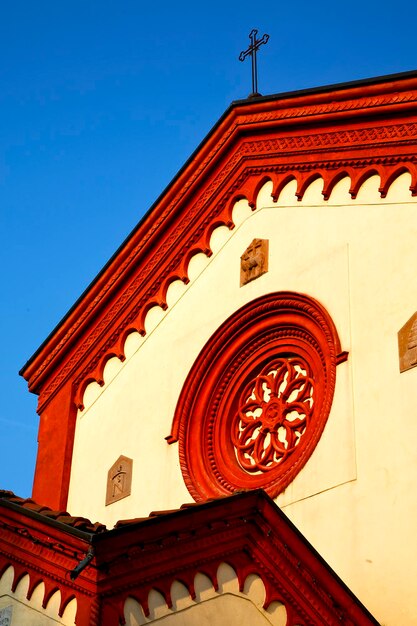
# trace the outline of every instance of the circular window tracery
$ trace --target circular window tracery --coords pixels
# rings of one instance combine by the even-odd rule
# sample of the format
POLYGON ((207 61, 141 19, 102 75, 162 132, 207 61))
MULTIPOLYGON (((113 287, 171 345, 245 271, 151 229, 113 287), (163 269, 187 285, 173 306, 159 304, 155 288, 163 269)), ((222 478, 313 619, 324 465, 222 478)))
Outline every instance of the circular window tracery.
POLYGON ((288 485, 310 457, 323 431, 332 403, 337 363, 348 357, 341 351, 336 329, 326 310, 315 300, 302 294, 278 292, 254 300, 237 311, 219 327, 198 356, 186 380, 177 405, 169 442, 179 441, 180 463, 185 482, 192 496, 198 501, 244 489, 263 487, 273 498, 288 485))
POLYGON ((240 396, 237 410, 232 420, 231 435, 237 460, 241 468, 250 473, 271 471, 292 453, 305 433, 311 419, 314 403, 313 396, 314 384, 308 363, 296 355, 285 355, 268 364, 244 389, 240 396))

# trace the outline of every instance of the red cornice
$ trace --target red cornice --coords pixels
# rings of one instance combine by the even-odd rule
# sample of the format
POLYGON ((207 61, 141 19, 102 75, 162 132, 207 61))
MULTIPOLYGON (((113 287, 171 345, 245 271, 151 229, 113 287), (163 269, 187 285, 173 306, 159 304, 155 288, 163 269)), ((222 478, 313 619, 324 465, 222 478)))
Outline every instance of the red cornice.
POLYGON ((205 573, 217 590, 217 569, 225 561, 236 571, 241 591, 248 575, 256 573, 262 580, 266 590, 265 609, 274 601, 282 602, 287 609, 288 626, 298 624, 362 626, 375 626, 377 622, 271 500, 262 491, 252 491, 172 512, 161 513, 140 521, 124 524, 115 530, 92 535, 88 543, 61 528, 29 518, 25 510, 19 511, 0 508, 0 522, 2 529, 0 540, 0 574, 11 564, 15 571, 13 589, 24 574, 30 574, 29 596, 38 582, 45 582, 44 606, 56 588, 62 592, 61 615, 70 598, 76 597, 78 605, 76 626, 110 626, 116 623, 124 624, 123 608, 127 597, 134 597, 148 614, 148 594, 151 589, 158 589, 165 599, 168 607, 172 607, 171 586, 175 580, 181 581, 195 600, 194 578, 197 572, 205 573), (88 548, 93 546, 95 556, 74 582, 68 575, 88 548))
POLYGON ((82 533, 64 531, 66 525, 52 522, 45 518, 22 507, 10 505, 0 500, 0 575, 12 564, 14 571, 14 576, 11 591, 15 591, 20 580, 27 574, 29 575, 29 585, 27 596, 29 601, 38 584, 43 581, 45 589, 42 605, 44 609, 52 595, 58 588, 61 594, 59 613, 61 617, 69 601, 76 597, 80 613, 89 612, 96 590, 96 578, 94 570, 90 570, 76 581, 70 579, 69 574, 77 564, 84 558, 89 546, 88 540, 81 538, 82 533))

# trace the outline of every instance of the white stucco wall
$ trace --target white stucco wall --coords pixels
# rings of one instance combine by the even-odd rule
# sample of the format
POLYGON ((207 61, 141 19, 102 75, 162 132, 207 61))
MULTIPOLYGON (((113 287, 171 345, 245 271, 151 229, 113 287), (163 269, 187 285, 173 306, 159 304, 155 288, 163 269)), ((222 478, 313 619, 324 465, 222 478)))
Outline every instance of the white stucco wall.
POLYGON ((385 626, 417 624, 417 559, 417 540, 414 530, 417 514, 416 486, 417 480, 416 421, 417 368, 399 374, 397 332, 417 309, 417 198, 410 197, 410 175, 404 174, 393 183, 385 200, 378 196, 379 177, 374 176, 365 182, 354 201, 349 198, 350 179, 339 181, 327 203, 321 198, 322 180, 314 181, 300 203, 295 196, 295 182, 289 183, 276 204, 271 200, 269 183, 260 192, 255 213, 241 200, 234 211, 237 226, 232 232, 223 227, 213 234, 214 255, 209 260, 200 255, 192 261, 192 279, 188 286, 172 285, 167 313, 157 309, 149 313, 146 338, 129 337, 126 360, 122 365, 116 358, 106 366, 104 388, 92 383, 85 393, 86 409, 78 414, 68 508, 74 515, 84 515, 112 526, 118 519, 145 516, 152 510, 175 508, 191 499, 183 483, 178 460, 178 444, 166 445, 176 404, 185 378, 200 350, 219 325, 239 307, 262 294, 285 290, 302 292, 318 300, 328 310, 338 330, 343 350, 349 350, 349 361, 338 366, 335 397, 327 426, 314 454, 299 475, 278 499, 285 512, 358 596, 385 626), (244 287, 239 287, 240 256, 254 238, 269 238, 269 272, 244 287), (108 507, 104 506, 107 472, 121 453, 133 459, 132 495, 108 507))

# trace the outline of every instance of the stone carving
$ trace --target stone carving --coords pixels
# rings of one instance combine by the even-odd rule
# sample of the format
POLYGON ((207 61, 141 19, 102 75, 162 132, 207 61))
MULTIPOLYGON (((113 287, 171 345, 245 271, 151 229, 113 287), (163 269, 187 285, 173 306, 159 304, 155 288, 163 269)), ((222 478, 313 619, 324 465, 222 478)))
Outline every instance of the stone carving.
POLYGON ((11 625, 12 615, 12 606, 8 606, 0 610, 0 626, 9 626, 11 625))
POLYGON ((268 252, 269 244, 268 240, 262 239, 254 239, 241 257, 240 287, 257 278, 268 271, 268 252))
POLYGON ((132 472, 133 460, 124 456, 120 456, 110 469, 108 473, 107 480, 106 500, 105 502, 106 506, 126 497, 130 495, 131 493, 132 472))
POLYGON ((249 302, 227 319, 210 338, 196 359, 186 379, 177 404, 168 443, 179 442, 179 460, 185 483, 194 500, 200 501, 241 490, 263 488, 273 499, 288 486, 312 455, 326 424, 332 404, 336 378, 336 366, 347 358, 347 353, 342 351, 336 329, 327 311, 316 301, 305 295, 292 292, 268 293, 249 302))
POLYGON ((399 361, 400 373, 417 366, 417 313, 416 311, 407 322, 400 330, 398 333, 399 361))
POLYGON ((292 355, 274 360, 265 367, 256 378, 250 381, 241 394, 238 409, 232 424, 232 440, 239 465, 249 473, 267 472, 275 468, 291 454, 299 443, 310 423, 313 411, 313 380, 308 363, 298 356, 292 355))

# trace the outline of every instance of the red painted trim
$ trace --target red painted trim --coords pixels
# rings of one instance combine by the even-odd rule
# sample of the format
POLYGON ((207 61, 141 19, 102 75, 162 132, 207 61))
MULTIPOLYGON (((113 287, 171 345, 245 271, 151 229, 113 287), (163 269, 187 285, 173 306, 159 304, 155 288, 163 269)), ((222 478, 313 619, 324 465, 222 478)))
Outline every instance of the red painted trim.
MULTIPOLYGON (((405 166, 401 165, 401 166, 394 168, 384 168, 384 175, 381 179, 381 184, 379 188, 380 193, 382 198, 386 197, 389 189, 392 184, 398 176, 408 171, 405 166)), ((412 189, 412 184, 410 187, 410 192, 412 189)))
POLYGON ((250 492, 159 519, 158 527, 151 525, 142 529, 140 548, 133 542, 134 532, 114 538, 112 553, 107 555, 108 576, 104 589, 105 603, 120 615, 126 597, 134 597, 148 615, 148 594, 151 589, 158 589, 170 605, 170 591, 173 580, 181 580, 192 596, 193 590, 191 584, 197 571, 203 573, 211 580, 214 588, 218 588, 216 575, 219 564, 225 561, 236 571, 241 587, 249 573, 260 576, 266 588, 265 608, 276 599, 286 606, 289 626, 297 624, 334 625, 341 623, 366 625, 377 623, 345 590, 340 594, 337 578, 273 503, 257 492, 250 492), (121 561, 119 554, 130 555, 130 570, 127 574, 126 557, 121 561), (356 622, 349 616, 355 612, 356 622), (311 549, 313 557, 309 559, 308 554, 311 549))
MULTIPOLYGON (((52 524, 42 520, 42 516, 32 516, 31 512, 19 507, 10 508, 3 506, 0 499, 0 572, 10 565, 14 567, 14 578, 11 590, 15 591, 20 580, 27 574, 29 578, 27 597, 29 602, 38 584, 44 583, 45 589, 41 602, 44 609, 55 592, 59 590, 61 594, 61 602, 58 615, 62 615, 68 602, 75 597, 79 608, 85 606, 89 607, 96 590, 95 574, 94 570, 85 571, 76 581, 71 581, 68 574, 84 556, 89 544, 84 540, 62 530, 52 524)), ((80 621, 77 613, 76 626, 89 626, 89 621, 80 621)))
MULTIPOLYGON (((368 85, 336 87, 320 93, 307 93, 240 103, 231 108, 145 218, 56 330, 22 370, 31 390, 39 395, 39 412, 48 432, 56 432, 61 443, 42 437, 35 485, 44 484, 41 493, 49 504, 56 498, 56 483, 47 488, 51 467, 60 457, 70 461, 74 415, 67 402, 73 402, 82 408, 82 394, 89 380, 101 381, 104 364, 110 353, 124 358, 122 338, 133 329, 145 334, 144 317, 152 302, 166 307, 166 289, 175 277, 188 281, 184 259, 199 250, 209 253, 209 236, 215 225, 223 224, 232 227, 233 199, 244 195, 254 208, 258 187, 267 177, 273 181, 275 198, 289 177, 296 178, 299 197, 305 192, 305 182, 320 174, 323 178, 325 199, 345 171, 351 175, 353 197, 370 171, 382 172, 381 191, 383 196, 399 168, 408 170, 412 177, 412 193, 417 193, 416 147, 417 143, 417 77, 404 77, 368 85), (63 397, 64 389, 68 395, 62 409, 58 410, 56 398, 63 397)), ((64 502, 68 488, 61 470, 59 501, 64 502)))
POLYGON ((38 440, 38 451, 33 490, 33 498, 55 510, 65 510, 67 503, 71 466, 77 409, 72 397, 71 383, 66 385, 59 389, 59 393, 54 396, 42 414, 39 427, 38 440))
POLYGON ((297 185, 297 189, 294 195, 297 197, 298 201, 302 201, 305 192, 312 182, 319 179, 324 179, 325 175, 321 172, 317 171, 313 173, 304 173, 299 176, 299 180, 297 185))

